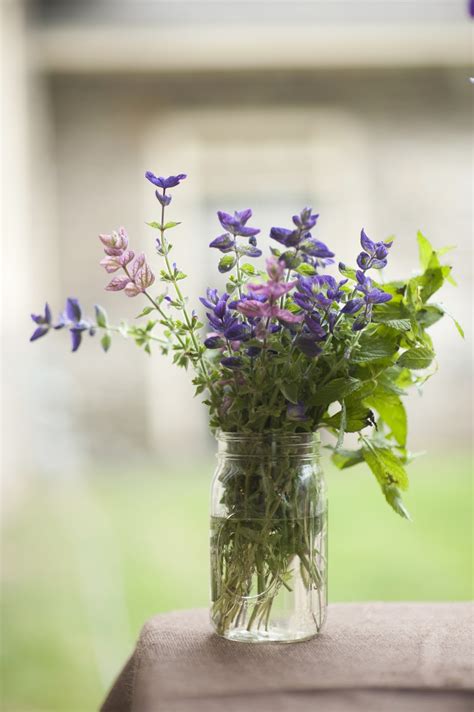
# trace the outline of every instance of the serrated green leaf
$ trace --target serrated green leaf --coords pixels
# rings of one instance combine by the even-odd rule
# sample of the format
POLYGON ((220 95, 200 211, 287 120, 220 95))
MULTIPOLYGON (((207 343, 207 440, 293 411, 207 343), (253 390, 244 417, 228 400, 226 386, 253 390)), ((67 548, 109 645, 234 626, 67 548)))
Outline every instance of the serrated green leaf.
POLYGON ((105 353, 109 350, 111 343, 111 338, 109 334, 110 333, 104 333, 104 334, 101 339, 101 345, 105 353))
POLYGON ((236 259, 235 255, 230 254, 226 254, 221 258, 219 262, 218 267, 219 272, 224 273, 228 272, 233 268, 236 263, 236 259))
POLYGON ((362 438, 364 443, 362 450, 364 458, 381 486, 386 486, 395 485, 405 491, 408 487, 408 478, 405 470, 402 464, 392 450, 387 447, 382 447, 371 441, 366 438, 362 438))
POLYGON ((407 368, 417 370, 427 368, 431 363, 435 355, 429 347, 421 346, 419 347, 414 347, 409 349, 402 354, 397 361, 397 365, 407 368))
POLYGON ((363 334, 359 341, 358 348, 354 350, 351 358, 354 363, 362 363, 393 356, 398 351, 397 333, 377 333, 363 334))
POLYGON ((408 487, 408 478, 405 470, 401 462, 391 450, 387 448, 379 446, 372 441, 364 438, 364 444, 362 450, 363 456, 377 480, 387 501, 399 515, 409 518, 409 514, 402 502, 399 489, 406 490, 408 487))
POLYGON ((337 400, 340 400, 356 390, 362 386, 361 380, 349 377, 345 378, 340 377, 333 380, 319 388, 317 388, 315 393, 310 400, 310 405, 317 406, 325 405, 326 406, 337 400))
POLYGON ((393 435, 399 444, 404 447, 407 439, 407 417, 405 408, 399 396, 382 388, 378 388, 375 392, 364 400, 365 404, 369 407, 375 409, 383 420, 391 430, 393 435))
POLYGON ((95 312, 96 322, 98 326, 102 328, 106 328, 107 326, 107 315, 105 310, 101 306, 96 304, 95 307, 95 312))
POLYGON ((387 502, 393 508, 396 513, 410 521, 411 521, 411 517, 402 499, 399 489, 394 485, 390 485, 382 489, 387 502))

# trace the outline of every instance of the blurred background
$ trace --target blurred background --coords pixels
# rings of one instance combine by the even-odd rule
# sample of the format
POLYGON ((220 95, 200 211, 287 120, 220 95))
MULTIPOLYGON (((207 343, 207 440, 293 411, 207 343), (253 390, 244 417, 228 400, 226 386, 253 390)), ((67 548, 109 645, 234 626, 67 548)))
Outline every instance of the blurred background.
POLYGON ((79 352, 71 356, 68 336, 60 331, 30 346, 30 312, 40 312, 46 297, 56 314, 69 296, 79 297, 88 314, 99 301, 116 323, 139 314, 144 304, 103 290, 106 281, 97 234, 125 225, 134 247, 153 255, 153 233, 144 222, 158 218, 158 205, 143 175, 146 169, 162 175, 186 172, 189 178, 175 190, 169 216, 184 223, 173 232, 176 262, 190 276, 186 284, 191 301, 215 283, 217 255, 206 246, 220 232, 214 211, 251 208, 264 237, 273 224, 288 225, 291 215, 309 203, 321 214, 317 233, 347 264, 355 260, 361 226, 376 240, 396 235, 390 277, 411 273, 417 263, 416 231, 420 228, 436 246, 458 245, 448 256, 459 286, 444 289, 443 304, 467 329, 464 343, 448 318, 433 328, 440 370, 421 395, 413 394, 408 403, 412 451, 429 451, 410 466, 411 488, 406 498, 414 522, 402 521, 388 508, 366 466, 336 474, 327 462, 330 496, 330 600, 463 600, 472 596, 472 411, 472 268, 470 24, 467 3, 461 0, 241 0, 2 0, 2 232, 3 254, 2 641, 3 709, 13 712, 94 710, 124 662, 144 620, 155 612, 207 604, 207 505, 214 450, 202 404, 192 399, 190 380, 157 353, 151 358, 118 337, 104 356, 97 339, 86 339, 79 352))

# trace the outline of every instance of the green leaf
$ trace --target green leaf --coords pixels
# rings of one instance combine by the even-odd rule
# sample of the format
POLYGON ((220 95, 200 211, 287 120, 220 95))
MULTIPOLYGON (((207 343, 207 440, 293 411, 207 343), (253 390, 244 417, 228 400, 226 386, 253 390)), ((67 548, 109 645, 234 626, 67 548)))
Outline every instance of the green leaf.
POLYGON ((245 274, 252 276, 258 273, 257 272, 257 271, 253 265, 248 263, 245 263, 240 266, 240 270, 245 274))
POLYGON ((417 238, 419 253, 419 259, 422 270, 424 271, 427 269, 433 254, 435 251, 432 246, 428 239, 418 230, 417 238))
POLYGON ((314 406, 323 405, 328 405, 337 400, 340 400, 351 393, 355 391, 362 386, 361 380, 349 377, 345 378, 340 377, 333 380, 316 390, 316 392, 310 400, 310 405, 314 406))
POLYGON ((99 305, 95 305, 95 312, 96 322, 98 326, 102 328, 106 328, 107 326, 107 315, 105 310, 99 305))
POLYGON ((419 309, 416 314, 416 318, 418 322, 423 328, 427 328, 435 323, 441 319, 444 315, 444 310, 437 305, 426 305, 419 309))
POLYGON ((163 230, 171 229, 172 228, 177 226, 181 224, 181 222, 169 221, 163 226, 163 230))
POLYGON ((427 368, 431 363, 435 355, 433 351, 428 347, 422 346, 420 347, 413 347, 404 352, 397 361, 397 365, 411 369, 415 369, 415 370, 427 368))
POLYGON ((399 489, 394 485, 390 485, 384 488, 383 492, 386 499, 388 503, 394 510, 394 511, 407 520, 411 521, 411 517, 408 510, 403 502, 399 489))
POLYGON ((224 273, 228 272, 233 268, 236 263, 236 259, 235 255, 230 254, 226 254, 221 258, 219 262, 218 267, 219 272, 224 273))
POLYGON ((302 262, 297 268, 296 271, 297 272, 302 275, 307 276, 312 276, 316 274, 316 269, 312 266, 310 264, 302 262))
POLYGON ((387 447, 380 446, 364 437, 363 456, 379 483, 383 487, 387 487, 391 485, 395 485, 405 491, 408 487, 408 478, 405 470, 402 464, 392 450, 387 447))
POLYGON ((149 306, 145 306, 141 313, 136 316, 137 319, 148 315, 155 310, 155 307, 149 306))
POLYGON ((433 294, 440 289, 444 282, 450 275, 451 267, 447 266, 437 266, 433 267, 429 267, 419 279, 420 283, 422 287, 420 295, 423 303, 426 303, 433 294))
MULTIPOLYGON (((373 321, 377 323, 383 323, 389 326, 393 326, 393 323, 401 322, 403 324, 408 324, 409 329, 411 325, 410 318, 410 313, 406 306, 400 301, 393 302, 393 300, 387 303, 375 306, 373 312, 373 321)), ((395 326, 394 328, 401 330, 408 330, 403 327, 401 328, 395 326)))
POLYGON ((391 430, 393 435, 399 444, 404 447, 406 445, 407 433, 407 417, 405 408, 399 396, 393 392, 389 392, 379 387, 374 393, 364 400, 365 404, 371 408, 375 409, 383 420, 391 430))
POLYGON ((101 342, 101 346, 106 353, 109 349, 111 344, 111 339, 110 334, 106 332, 102 337, 101 342))
POLYGON ((346 267, 343 263, 339 263, 339 272, 344 276, 355 281, 356 281, 356 270, 352 268, 346 267))
POLYGON ((162 227, 161 223, 155 221, 151 221, 146 223, 147 225, 155 229, 161 230, 162 228, 162 227))
MULTIPOLYGON (((359 400, 354 399, 360 395, 358 390, 354 395, 348 398, 346 402, 346 412, 344 430, 346 432, 358 432, 373 424, 373 412, 368 408, 359 400)), ((340 429, 343 426, 342 409, 329 418, 323 419, 323 423, 328 427, 340 429)))
POLYGON ((280 382, 279 385, 280 390, 285 398, 292 404, 298 404, 298 383, 295 381, 288 381, 286 382, 280 382))
POLYGON ((369 361, 381 359, 392 356, 398 351, 398 345, 396 332, 391 333, 383 332, 385 333, 376 332, 371 334, 366 333, 360 338, 357 350, 354 350, 351 358, 354 363, 363 363, 369 361))
POLYGON ((346 469, 353 466, 358 464, 364 461, 363 453, 361 449, 355 451, 340 449, 333 452, 331 459, 334 465, 339 469, 346 469))
POLYGON ((408 478, 405 470, 401 462, 391 450, 385 447, 381 447, 364 437, 364 445, 362 449, 363 456, 377 480, 387 501, 390 505, 399 515, 409 519, 409 515, 401 499, 399 489, 406 490, 408 487, 408 478))

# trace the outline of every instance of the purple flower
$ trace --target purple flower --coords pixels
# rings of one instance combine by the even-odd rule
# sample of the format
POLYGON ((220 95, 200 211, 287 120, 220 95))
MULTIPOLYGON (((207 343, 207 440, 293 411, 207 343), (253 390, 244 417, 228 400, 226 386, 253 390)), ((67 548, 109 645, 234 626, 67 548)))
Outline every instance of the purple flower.
POLYGON ((309 420, 306 414, 306 408, 302 402, 298 402, 298 404, 293 404, 289 403, 287 406, 287 419, 291 421, 297 421, 301 422, 309 420))
POLYGON ((237 348, 240 347, 240 342, 248 340, 251 336, 251 327, 243 322, 236 316, 231 313, 228 303, 229 295, 225 293, 219 296, 216 290, 208 289, 206 297, 199 300, 210 310, 206 314, 209 323, 214 331, 206 336, 205 344, 206 348, 214 349, 223 347, 226 342, 239 342, 237 348))
POLYGON ((239 357, 231 356, 229 357, 225 357, 221 359, 220 363, 227 368, 233 370, 238 369, 242 367, 243 363, 242 359, 239 357))
POLYGON ((352 315, 361 309, 364 304, 364 298, 352 298, 346 303, 341 311, 345 314, 352 315))
POLYGON ((163 207, 164 207, 168 206, 171 202, 172 198, 172 196, 165 193, 161 193, 157 190, 156 189, 155 194, 155 195, 157 199, 163 207))
POLYGON ((328 259, 334 257, 334 254, 324 243, 313 238, 309 238, 300 244, 300 249, 304 254, 322 259, 328 259))
POLYGON ((312 208, 308 207, 304 207, 299 215, 296 215, 292 217, 293 222, 300 230, 309 231, 315 226, 317 221, 319 217, 319 214, 312 214, 312 208))
POLYGON ((83 332, 88 331, 92 337, 95 332, 95 326, 90 322, 82 318, 82 311, 79 302, 76 298, 67 298, 66 305, 64 312, 60 315, 58 323, 54 325, 54 329, 60 329, 68 326, 71 335, 72 347, 73 352, 77 351, 81 343, 83 332))
POLYGON ((215 238, 209 245, 209 247, 218 249, 221 253, 227 253, 235 249, 235 241, 232 237, 230 233, 227 232, 215 238))
POLYGON ((52 316, 50 308, 48 304, 49 303, 45 303, 44 314, 42 315, 31 314, 32 320, 38 325, 34 332, 30 338, 30 341, 34 341, 48 333, 48 332, 51 327, 52 316))
POLYGON ((219 300, 219 296, 217 290, 218 289, 214 289, 208 288, 206 292, 206 297, 201 297, 199 298, 202 304, 208 309, 213 309, 219 300))
POLYGON ((297 247, 301 239, 301 231, 297 229, 293 230, 288 229, 279 227, 272 227, 270 231, 270 237, 286 247, 297 247))
POLYGON ((175 176, 163 177, 158 177, 150 171, 145 172, 145 177, 153 184, 161 188, 165 191, 169 188, 175 187, 183 180, 188 176, 185 174, 179 174, 175 176))
POLYGON ((372 280, 361 271, 357 271, 356 274, 357 283, 356 289, 364 294, 364 301, 367 305, 374 304, 384 303, 392 299, 392 295, 389 294, 378 288, 373 287, 372 280))
POLYGON ((357 264, 361 270, 366 271, 371 268, 380 269, 386 266, 387 262, 388 250, 391 246, 393 242, 374 242, 366 234, 363 228, 361 232, 360 242, 363 250, 357 257, 357 264))
POLYGON ((252 215, 252 210, 250 209, 239 211, 235 211, 234 216, 222 211, 217 212, 218 217, 221 224, 224 229, 235 236, 252 237, 260 233, 260 230, 256 228, 247 227, 247 223, 252 215))
POLYGON ((294 301, 301 308, 306 311, 310 311, 316 308, 322 309, 326 311, 331 307, 334 302, 339 302, 345 294, 341 288, 348 280, 344 279, 338 282, 330 275, 316 275, 313 277, 304 277, 299 279, 297 285, 297 290, 293 296, 294 301))

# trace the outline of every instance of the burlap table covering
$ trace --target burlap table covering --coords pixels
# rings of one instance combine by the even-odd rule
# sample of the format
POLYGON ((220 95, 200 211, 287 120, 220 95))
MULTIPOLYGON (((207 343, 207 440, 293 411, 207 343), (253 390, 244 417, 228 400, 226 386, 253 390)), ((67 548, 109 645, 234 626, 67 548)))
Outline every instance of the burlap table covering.
POLYGON ((393 603, 369 603, 365 604, 334 604, 330 606, 327 625, 323 634, 313 640, 296 644, 242 644, 229 642, 211 633, 206 610, 179 611, 155 616, 145 624, 134 652, 102 706, 102 712, 298 712, 340 712, 346 710, 370 712, 470 712, 474 709, 472 643, 473 608, 469 603, 431 604, 393 603))

